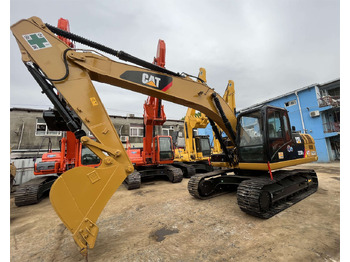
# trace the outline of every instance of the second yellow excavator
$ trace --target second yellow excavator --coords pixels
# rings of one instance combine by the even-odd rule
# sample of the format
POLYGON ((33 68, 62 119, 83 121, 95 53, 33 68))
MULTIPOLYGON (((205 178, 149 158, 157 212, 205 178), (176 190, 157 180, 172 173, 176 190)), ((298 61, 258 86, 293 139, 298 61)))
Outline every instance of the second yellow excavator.
POLYGON ((316 171, 303 169, 286 170, 281 168, 316 161, 317 157, 314 141, 311 136, 292 133, 287 111, 282 108, 267 106, 257 107, 241 113, 236 117, 229 104, 212 89, 205 84, 195 81, 187 74, 180 74, 147 62, 124 52, 115 50, 72 33, 66 32, 46 23, 36 16, 20 21, 11 26, 11 30, 18 44, 24 64, 30 73, 53 104, 56 111, 55 120, 65 122, 68 129, 73 132, 78 139, 101 159, 101 165, 95 168, 86 166, 75 167, 62 174, 54 183, 50 192, 50 200, 54 209, 64 224, 70 231, 82 254, 87 254, 87 250, 94 247, 98 232, 97 220, 108 201, 129 174, 133 172, 133 166, 92 82, 97 81, 173 102, 199 111, 207 116, 223 150, 223 154, 212 156, 211 162, 228 168, 192 176, 188 184, 189 192, 196 197, 204 199, 218 195, 229 190, 237 190, 237 202, 242 211, 257 217, 268 218, 278 213, 315 192, 319 186, 316 171), (73 49, 59 39, 58 35, 85 45, 98 51, 73 49), (89 138, 81 128, 81 122, 76 120, 76 115, 95 136, 96 141, 89 138), (135 66, 115 61, 101 54, 101 51, 137 65, 135 66), (227 146, 222 138, 217 126, 222 129, 231 145, 227 146))
MULTIPOLYGON (((185 145, 183 148, 179 147, 175 149, 175 157, 174 161, 176 161, 191 164, 195 169, 197 173, 205 173, 213 170, 213 169, 210 163, 211 149, 209 138, 208 136, 195 134, 198 128, 205 128, 209 123, 208 119, 203 113, 196 114, 196 110, 192 108, 188 108, 186 115, 184 119, 184 135, 185 145)), ((197 81, 206 84, 206 71, 204 68, 200 68, 197 81)))

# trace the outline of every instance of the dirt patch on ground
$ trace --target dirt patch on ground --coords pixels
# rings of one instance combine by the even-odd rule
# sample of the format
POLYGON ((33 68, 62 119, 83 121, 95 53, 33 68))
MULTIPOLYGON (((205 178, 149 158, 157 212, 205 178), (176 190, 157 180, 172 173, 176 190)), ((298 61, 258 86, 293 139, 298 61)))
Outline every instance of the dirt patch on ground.
MULTIPOLYGON (((264 220, 247 215, 240 210, 237 204, 236 192, 203 201, 195 199, 187 192, 188 179, 184 179, 181 183, 173 184, 167 181, 156 181, 142 185, 141 189, 129 191, 123 186, 118 189, 109 202, 97 222, 100 230, 94 249, 89 251, 89 261, 261 261, 339 261, 340 239, 340 183, 339 163, 303 165, 299 168, 314 168, 319 176, 319 188, 317 192, 274 217, 264 220)), ((11 261, 84 261, 79 252, 69 231, 64 226, 54 211, 48 198, 36 205, 17 208, 11 197, 11 255, 11 261)))

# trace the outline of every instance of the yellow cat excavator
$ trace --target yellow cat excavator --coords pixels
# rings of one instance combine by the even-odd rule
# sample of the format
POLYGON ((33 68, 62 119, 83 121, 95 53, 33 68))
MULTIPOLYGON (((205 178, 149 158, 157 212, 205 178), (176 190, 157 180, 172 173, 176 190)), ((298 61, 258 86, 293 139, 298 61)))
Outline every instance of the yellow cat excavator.
MULTIPOLYGON (((196 110, 192 108, 188 108, 184 121, 184 131, 185 147, 181 148, 179 147, 175 149, 175 157, 174 161, 177 161, 189 164, 195 168, 196 173, 205 173, 213 170, 213 169, 210 163, 211 148, 210 144, 209 137, 204 135, 195 135, 193 130, 200 128, 205 128, 209 123, 208 118, 203 114, 197 115, 196 110)), ((197 81, 202 83, 206 83, 206 71, 204 68, 200 68, 197 81)))
POLYGON ((50 200, 59 217, 70 231, 82 254, 87 254, 88 247, 93 249, 98 232, 97 219, 108 201, 127 176, 133 172, 133 165, 129 159, 114 127, 91 81, 97 81, 173 102, 198 110, 207 116, 220 143, 223 153, 212 157, 212 163, 217 162, 228 168, 192 176, 189 182, 189 192, 196 197, 205 199, 222 193, 227 190, 237 190, 237 202, 242 211, 255 216, 266 218, 270 217, 316 191, 318 186, 317 174, 312 170, 276 170, 286 167, 318 160, 313 139, 308 135, 292 134, 286 109, 269 106, 258 107, 241 113, 237 118, 228 104, 211 88, 192 79, 190 75, 184 73, 180 74, 147 62, 122 51, 118 51, 47 24, 37 17, 19 21, 10 27, 18 45, 25 65, 54 106, 55 113, 52 120, 73 132, 78 139, 101 159, 101 165, 96 168, 86 166, 76 167, 62 174, 54 183, 50 192, 50 200), (57 37, 60 36, 89 46, 90 50, 72 49, 57 37), (86 136, 77 117, 81 120, 95 137, 95 141, 86 136), (226 133, 232 145, 226 146, 215 123, 226 133), (99 51, 107 53, 137 66, 117 62, 103 55, 99 51))
MULTIPOLYGON (((213 136, 213 149, 211 149, 209 138, 209 136, 203 135, 194 135, 194 130, 200 128, 206 128, 209 123, 208 119, 202 112, 200 115, 196 114, 196 109, 188 108, 184 121, 184 127, 185 147, 175 149, 175 161, 181 161, 190 164, 195 167, 197 173, 205 173, 213 170, 213 167, 210 162, 211 153, 216 154, 222 153, 220 143, 215 134, 213 136)), ((229 81, 223 97, 224 100, 231 108, 235 113, 235 97, 234 82, 230 79, 229 81)), ((198 82, 206 83, 206 70, 201 67, 198 76, 198 82)), ((222 130, 218 128, 220 135, 222 135, 222 130)))

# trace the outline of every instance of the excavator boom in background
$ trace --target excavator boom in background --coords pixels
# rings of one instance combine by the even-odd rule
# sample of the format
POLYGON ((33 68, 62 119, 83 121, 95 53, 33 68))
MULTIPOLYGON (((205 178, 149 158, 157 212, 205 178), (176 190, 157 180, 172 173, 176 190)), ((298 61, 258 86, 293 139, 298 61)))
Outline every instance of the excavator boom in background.
POLYGON ((127 176, 133 172, 134 168, 102 103, 92 83, 96 81, 109 84, 192 108, 206 114, 225 154, 213 160, 226 164, 230 169, 222 169, 207 173, 203 178, 201 173, 191 177, 188 186, 191 194, 199 198, 208 198, 236 188, 238 204, 243 211, 254 216, 268 218, 316 191, 318 184, 316 173, 312 170, 276 170, 281 168, 318 160, 312 137, 308 135, 292 134, 287 111, 281 108, 265 106, 243 112, 237 117, 229 105, 211 88, 204 84, 191 79, 188 75, 176 73, 130 55, 122 51, 118 51, 42 22, 37 16, 20 21, 10 27, 19 46, 24 64, 57 110, 56 122, 63 121, 79 140, 101 159, 101 164, 95 168, 86 166, 76 167, 65 172, 54 183, 50 192, 50 199, 53 207, 65 225, 71 232, 82 254, 86 254, 88 248, 93 248, 98 234, 97 219, 108 201, 127 176), (135 66, 117 62, 97 52, 72 49, 59 39, 56 34, 117 57, 122 60, 132 62, 135 66), (95 137, 95 141, 86 136, 75 116, 79 118, 95 137), (215 124, 224 131, 232 145, 226 147, 215 124), (63 100, 58 96, 55 90, 62 96, 63 100))

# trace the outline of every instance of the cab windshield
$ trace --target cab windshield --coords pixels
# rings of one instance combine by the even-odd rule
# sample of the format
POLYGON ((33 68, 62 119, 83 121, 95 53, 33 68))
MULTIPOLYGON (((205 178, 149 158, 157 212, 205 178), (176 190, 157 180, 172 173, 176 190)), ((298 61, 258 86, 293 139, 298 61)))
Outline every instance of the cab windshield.
POLYGON ((259 110, 240 117, 239 124, 240 124, 239 133, 239 157, 242 162, 262 162, 264 158, 263 136, 262 125, 262 118, 259 110))

